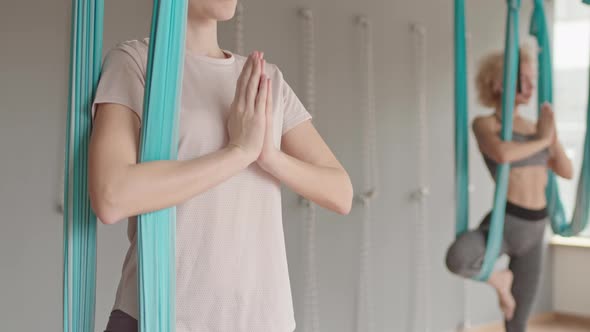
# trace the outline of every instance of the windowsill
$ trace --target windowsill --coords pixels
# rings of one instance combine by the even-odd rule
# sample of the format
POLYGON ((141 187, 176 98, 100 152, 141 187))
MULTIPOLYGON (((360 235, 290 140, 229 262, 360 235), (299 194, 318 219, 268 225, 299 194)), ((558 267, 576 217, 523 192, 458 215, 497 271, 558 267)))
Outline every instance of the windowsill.
POLYGON ((562 237, 555 234, 551 239, 549 243, 554 246, 576 247, 581 248, 590 248, 590 237, 562 237))

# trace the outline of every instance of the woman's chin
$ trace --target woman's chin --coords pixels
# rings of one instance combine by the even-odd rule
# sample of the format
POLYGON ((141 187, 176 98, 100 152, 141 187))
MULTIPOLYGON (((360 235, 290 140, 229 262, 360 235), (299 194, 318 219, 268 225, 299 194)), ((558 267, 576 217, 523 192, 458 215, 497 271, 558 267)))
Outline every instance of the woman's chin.
POLYGON ((233 13, 229 15, 221 15, 216 18, 217 21, 219 22, 223 22, 228 21, 234 18, 234 13, 233 13))
POLYGON ((237 2, 234 0, 225 0, 227 1, 222 1, 215 10, 215 14, 217 22, 218 21, 226 21, 230 20, 235 16, 237 7, 237 2))

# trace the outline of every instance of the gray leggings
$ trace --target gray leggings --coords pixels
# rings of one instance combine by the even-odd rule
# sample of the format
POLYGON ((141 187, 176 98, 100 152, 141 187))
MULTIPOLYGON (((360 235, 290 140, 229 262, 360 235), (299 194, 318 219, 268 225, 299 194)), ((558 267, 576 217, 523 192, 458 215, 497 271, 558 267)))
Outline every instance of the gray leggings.
MULTIPOLYGON (((509 268, 514 274, 512 293, 516 302, 516 307, 513 319, 505 322, 506 332, 524 332, 538 288, 541 273, 543 248, 543 237, 547 219, 545 210, 528 210, 508 203, 504 227, 504 237, 502 245, 502 254, 507 254, 510 258, 509 268)), ((451 272, 467 278, 472 278, 478 274, 482 265, 485 252, 486 241, 489 228, 490 213, 480 225, 478 229, 462 234, 451 246, 447 252, 446 265, 451 272)))

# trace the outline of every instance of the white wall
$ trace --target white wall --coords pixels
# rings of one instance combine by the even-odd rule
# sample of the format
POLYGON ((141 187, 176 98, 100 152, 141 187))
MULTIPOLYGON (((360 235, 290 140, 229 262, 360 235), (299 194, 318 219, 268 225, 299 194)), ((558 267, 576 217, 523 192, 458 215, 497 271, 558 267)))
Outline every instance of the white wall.
POLYGON ((587 287, 588 283, 588 273, 590 273, 590 268, 587 263, 590 259, 590 247, 588 245, 590 241, 586 241, 585 246, 579 247, 564 245, 558 245, 552 246, 552 254, 554 258, 553 272, 554 278, 553 282, 554 300, 553 307, 559 312, 573 314, 587 317, 590 316, 590 289, 587 287))
MULTIPOLYGON (((0 151, 2 155, 0 178, 0 256, 2 268, 0 274, 0 320, 3 331, 59 331, 61 327, 62 229, 62 218, 57 209, 60 194, 61 166, 64 151, 69 51, 70 0, 35 1, 31 0, 4 1, 0 2, 0 151)), ((112 227, 99 226, 99 240, 97 310, 97 332, 104 328, 106 315, 112 303, 126 247, 125 224, 112 227)), ((142 0, 128 0, 115 2, 107 1, 106 15, 109 19, 105 25, 105 46, 110 47, 118 40, 142 36, 148 28, 151 2, 142 0)))
MULTIPOLYGON (((463 283, 444 270, 443 255, 453 236, 453 172, 452 5, 450 1, 363 1, 359 0, 305 1, 277 1, 247 0, 246 5, 246 52, 255 48, 264 50, 269 61, 279 64, 295 91, 302 93, 301 29, 296 9, 305 5, 313 9, 317 20, 317 116, 315 124, 350 173, 357 189, 361 185, 359 86, 358 42, 352 21, 357 14, 368 14, 374 25, 379 160, 382 182, 372 234, 372 286, 375 331, 407 331, 409 327, 412 262, 408 251, 413 241, 414 208, 407 197, 416 188, 417 120, 413 74, 413 55, 409 25, 412 21, 426 25, 428 41, 428 92, 431 157, 430 240, 432 326, 434 331, 451 330, 463 320, 463 283)), ((0 320, 7 331, 58 331, 60 327, 62 225, 57 209, 67 90, 70 1, 3 0, 0 6, 0 149, 2 157, 0 179, 1 242, 2 278, 0 285, 0 320)), ((340 217, 324 211, 320 211, 317 240, 321 320, 322 331, 353 332, 361 209, 356 205, 350 216, 340 217)), ((99 246, 97 312, 97 332, 103 328, 112 302, 126 245, 123 225, 104 227, 99 226, 99 246)), ((470 0, 468 4, 472 59, 480 58, 485 52, 502 47, 505 11, 502 1, 470 0)), ((105 34, 105 50, 122 40, 147 36, 151 1, 127 0, 107 3, 105 34)), ((303 278, 301 214, 294 195, 287 192, 284 198, 286 236, 291 277, 297 318, 301 318, 303 278)), ((490 206, 492 189, 490 180, 472 144, 472 180, 476 188, 472 203, 472 216, 475 223, 490 206)), ((471 321, 475 323, 500 319, 494 294, 483 286, 470 284, 468 288, 471 321)), ((537 310, 549 310, 551 306, 550 278, 546 277, 537 310)), ((222 46, 230 49, 234 46, 230 24, 220 29, 222 46)), ((474 107, 473 116, 485 111, 474 107)), ((530 13, 528 1, 523 12, 530 13)))

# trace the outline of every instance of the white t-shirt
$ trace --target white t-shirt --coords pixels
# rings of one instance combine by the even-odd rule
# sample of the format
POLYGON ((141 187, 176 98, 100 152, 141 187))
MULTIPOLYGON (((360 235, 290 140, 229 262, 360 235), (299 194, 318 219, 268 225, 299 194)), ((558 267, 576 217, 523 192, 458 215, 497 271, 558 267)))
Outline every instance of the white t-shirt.
MULTIPOLYGON (((295 325, 282 222, 280 182, 254 163, 223 183, 177 206, 176 255, 176 318, 177 332, 292 332, 295 325)), ((179 131, 178 160, 193 159, 221 149, 227 144, 228 136, 226 124, 231 103, 235 94, 236 83, 247 58, 226 52, 226 59, 218 59, 187 53, 185 57, 179 131)), ((106 58, 94 105, 102 103, 117 103, 127 106, 142 118, 148 43, 147 39, 140 41, 128 41, 111 50, 106 58)), ((281 135, 311 117, 284 79, 279 69, 274 65, 268 64, 264 72, 272 79, 274 107, 274 128, 276 145, 280 147, 281 135)), ((136 226, 136 218, 130 218, 128 228, 130 245, 123 267, 114 308, 138 318, 136 226)))

